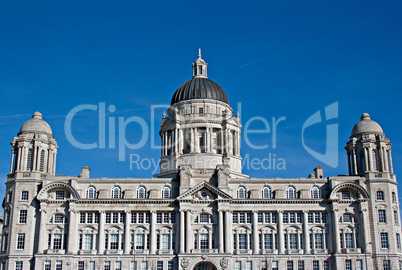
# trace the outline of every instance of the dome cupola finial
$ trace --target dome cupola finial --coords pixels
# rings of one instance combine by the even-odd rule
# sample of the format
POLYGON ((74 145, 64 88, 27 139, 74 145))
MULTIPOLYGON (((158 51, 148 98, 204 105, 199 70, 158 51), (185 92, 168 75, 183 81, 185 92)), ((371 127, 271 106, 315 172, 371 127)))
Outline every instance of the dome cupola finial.
POLYGON ((199 49, 198 59, 192 64, 193 68, 193 78, 196 77, 207 78, 207 65, 208 65, 201 57, 201 49, 199 49))

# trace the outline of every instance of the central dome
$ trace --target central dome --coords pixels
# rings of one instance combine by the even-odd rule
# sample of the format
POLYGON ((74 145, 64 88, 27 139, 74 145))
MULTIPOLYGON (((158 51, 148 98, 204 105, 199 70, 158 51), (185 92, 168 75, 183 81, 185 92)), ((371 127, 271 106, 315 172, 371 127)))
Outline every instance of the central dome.
POLYGON ((192 79, 182 84, 176 91, 173 96, 171 101, 171 105, 175 104, 182 101, 196 99, 210 99, 220 101, 229 104, 229 101, 227 96, 223 89, 218 84, 211 80, 207 78, 203 77, 193 77, 192 79))

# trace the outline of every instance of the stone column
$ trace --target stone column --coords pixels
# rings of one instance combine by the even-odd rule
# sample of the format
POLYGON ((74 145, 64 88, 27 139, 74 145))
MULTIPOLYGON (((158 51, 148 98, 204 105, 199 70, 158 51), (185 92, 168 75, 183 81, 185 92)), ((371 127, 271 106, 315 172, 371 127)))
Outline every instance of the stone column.
POLYGON ((14 159, 15 154, 14 153, 14 149, 12 148, 11 162, 10 167, 10 175, 13 171, 14 159))
POLYGON ((124 254, 129 254, 130 252, 130 237, 131 239, 130 234, 130 221, 131 223, 130 215, 130 211, 125 211, 125 219, 124 236, 124 254))
POLYGON ((99 234, 98 239, 98 254, 104 254, 105 248, 105 228, 104 230, 105 222, 105 211, 100 211, 99 231, 98 234, 99 234))
POLYGON ((222 210, 218 210, 219 220, 219 240, 218 249, 220 254, 224 253, 224 237, 223 232, 224 234, 223 224, 224 226, 223 214, 222 210))
POLYGON ((167 155, 169 146, 168 133, 168 131, 165 131, 164 134, 165 141, 164 148, 164 155, 167 155))
POLYGON ((381 148, 382 154, 382 160, 384 160, 384 168, 381 168, 384 170, 382 171, 389 172, 389 167, 388 160, 387 149, 384 147, 381 148))
POLYGON ((231 213, 228 209, 225 213, 225 233, 226 231, 225 240, 225 252, 231 254, 233 251, 233 245, 232 241, 233 237, 232 226, 232 220, 231 213))
POLYGON ((46 248, 48 247, 45 248, 46 242, 46 241, 48 238, 48 236, 46 234, 46 203, 40 203, 40 225, 39 234, 38 241, 39 239, 38 248, 38 252, 39 254, 43 254, 44 253, 44 249, 48 249, 46 248))
POLYGON ((175 134, 174 139, 174 151, 177 155, 178 151, 178 130, 177 127, 174 131, 174 136, 175 134))
POLYGON ((224 132, 222 128, 220 131, 220 144, 219 148, 221 153, 223 154, 224 152, 224 132))
POLYGON ((369 171, 369 166, 368 153, 368 149, 367 147, 363 147, 365 161, 365 165, 364 167, 365 171, 369 171))
POLYGON ((351 166, 351 156, 348 152, 347 156, 348 160, 348 169, 349 175, 352 175, 351 166))
POLYGON ((190 253, 191 252, 192 236, 191 223, 191 219, 190 215, 191 211, 189 210, 187 210, 186 213, 186 253, 190 253))
POLYGON ((333 209, 333 220, 332 218, 333 224, 333 237, 335 244, 335 253, 340 253, 341 250, 340 245, 340 237, 339 228, 338 219, 338 215, 337 213, 338 209, 333 209))
POLYGON ((195 147, 194 151, 195 153, 199 153, 200 151, 199 138, 197 128, 196 126, 194 129, 194 143, 195 147))
POLYGON ((155 254, 156 244, 156 211, 152 210, 154 211, 151 211, 151 216, 150 233, 150 254, 155 254))
POLYGON ((181 209, 180 212, 180 245, 180 252, 181 254, 185 252, 185 214, 184 210, 181 209))
POLYGON ((253 211, 253 222, 252 226, 253 242, 253 254, 259 254, 259 244, 258 227, 258 213, 257 211, 253 211))
POLYGON ((17 162, 16 170, 20 170, 21 158, 22 153, 21 148, 20 146, 17 147, 17 151, 16 164, 17 162))
POLYGON ((392 173, 393 173, 393 165, 392 158, 391 149, 388 150, 389 162, 389 172, 392 173))
POLYGON ((353 170, 354 174, 357 174, 358 170, 357 169, 357 165, 356 152, 354 148, 352 149, 353 157, 352 155, 353 166, 353 170))
POLYGON ((310 254, 310 240, 308 226, 308 211, 304 210, 303 213, 303 234, 304 254, 310 254))
POLYGON ((183 154, 183 147, 184 149, 183 142, 184 140, 183 129, 180 128, 179 131, 178 147, 178 152, 179 154, 183 154))
POLYGON ((191 128, 190 131, 190 147, 191 151, 189 152, 194 153, 195 151, 195 141, 194 128, 191 128))
MULTIPOLYGON (((362 224, 362 231, 361 231, 363 235, 362 239, 363 239, 362 247, 366 247, 364 246, 369 242, 368 237, 368 230, 367 225, 368 221, 367 216, 367 208, 361 204, 360 203, 360 208, 362 224)), ((363 252, 367 252, 364 250, 363 249, 365 248, 362 248, 363 252)))
POLYGON ((75 209, 75 205, 72 203, 70 203, 69 208, 69 223, 68 240, 69 238, 68 244, 68 248, 67 253, 72 254, 77 254, 77 248, 78 250, 77 243, 77 230, 78 232, 77 223, 77 219, 76 217, 77 213, 75 209))
POLYGON ((278 248, 279 254, 284 254, 285 247, 284 246, 284 239, 283 222, 283 213, 282 211, 278 211, 278 248))
MULTIPOLYGON (((368 148, 367 147, 368 154, 369 152, 368 156, 368 160, 369 164, 368 163, 369 167, 368 165, 369 168, 369 171, 374 171, 373 163, 374 163, 372 156, 372 148, 370 144, 368 148)), ((378 167, 378 164, 377 165, 378 167)))

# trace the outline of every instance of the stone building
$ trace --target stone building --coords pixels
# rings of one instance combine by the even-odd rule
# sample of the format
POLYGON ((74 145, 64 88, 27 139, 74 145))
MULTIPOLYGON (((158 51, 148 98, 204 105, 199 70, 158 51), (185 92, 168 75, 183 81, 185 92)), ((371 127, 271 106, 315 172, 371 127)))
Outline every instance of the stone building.
POLYGON ((390 142, 379 125, 365 113, 354 127, 345 148, 348 158, 349 176, 323 176, 323 167, 317 166, 308 178, 251 178, 241 172, 240 146, 241 126, 238 115, 234 115, 227 96, 223 89, 207 77, 207 65, 200 55, 193 65, 193 78, 179 87, 173 96, 170 107, 163 117, 160 132, 162 143, 160 166, 160 173, 150 178, 90 178, 90 168, 83 166, 80 176, 60 176, 55 174, 58 146, 50 127, 39 112, 34 113, 33 118, 25 122, 12 142, 12 151, 10 171, 6 183, 6 196, 3 202, 4 218, 0 261, 2 269, 18 270, 33 269, 58 270, 66 269, 111 270, 131 269, 188 270, 226 269, 231 270, 269 270, 367 269, 382 269, 402 269, 401 233, 397 183, 393 170, 390 142))

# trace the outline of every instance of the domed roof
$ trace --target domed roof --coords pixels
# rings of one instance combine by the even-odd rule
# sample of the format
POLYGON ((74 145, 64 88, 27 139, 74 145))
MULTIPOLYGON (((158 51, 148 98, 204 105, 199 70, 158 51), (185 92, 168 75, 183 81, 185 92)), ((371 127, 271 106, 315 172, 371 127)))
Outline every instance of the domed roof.
POLYGON ((171 101, 171 105, 172 105, 185 100, 198 99, 209 99, 221 101, 225 103, 230 104, 227 96, 223 89, 216 83, 208 78, 200 77, 193 77, 192 79, 182 84, 176 91, 173 96, 171 101))
POLYGON ((383 134, 383 130, 379 124, 371 119, 369 114, 368 113, 364 113, 361 117, 361 121, 358 122, 353 128, 350 136, 354 136, 365 133, 383 134))
POLYGON ((26 121, 22 126, 20 130, 20 133, 29 132, 40 132, 45 133, 52 134, 52 132, 51 128, 47 122, 43 120, 42 119, 42 114, 39 112, 35 112, 30 120, 26 121))

